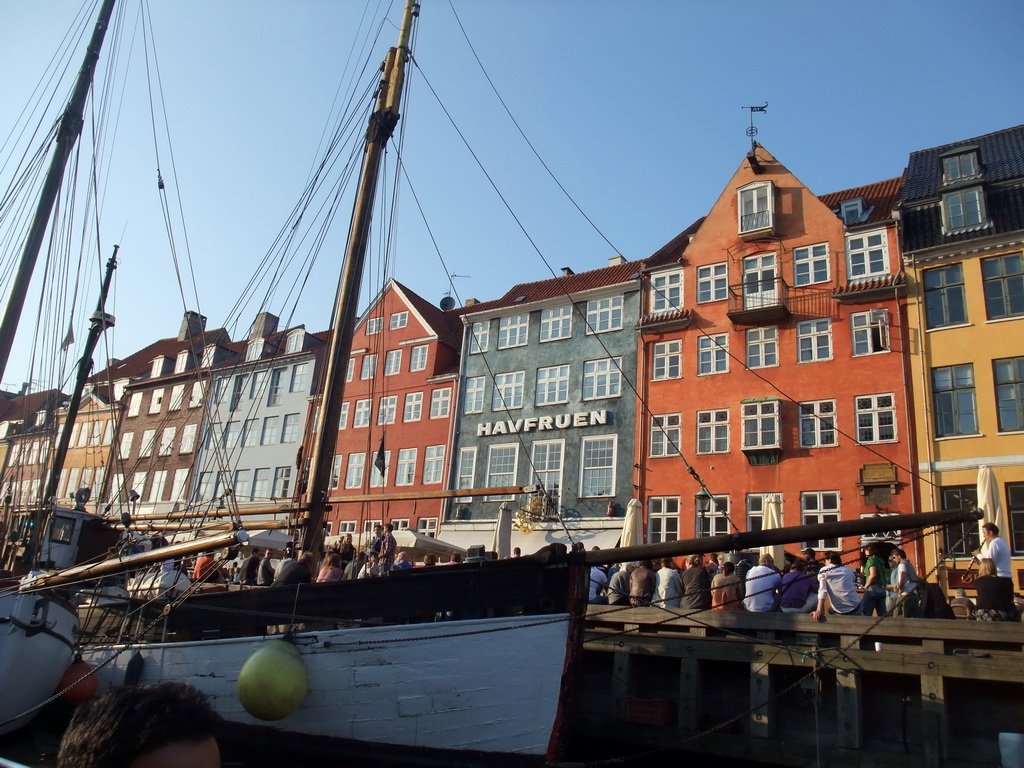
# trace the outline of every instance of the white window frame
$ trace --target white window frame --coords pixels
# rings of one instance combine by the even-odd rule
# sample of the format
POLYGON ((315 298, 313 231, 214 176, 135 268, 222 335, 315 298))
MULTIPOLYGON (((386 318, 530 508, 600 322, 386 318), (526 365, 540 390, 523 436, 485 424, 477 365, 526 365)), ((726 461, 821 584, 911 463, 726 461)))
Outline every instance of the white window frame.
POLYGON ((957 232, 983 226, 986 222, 985 199, 981 187, 970 187, 945 193, 942 197, 943 225, 946 232, 957 232))
POLYGON ((857 441, 861 444, 884 443, 896 442, 898 438, 896 418, 896 404, 895 393, 886 393, 855 396, 854 400, 857 441), (891 431, 890 435, 885 434, 891 431))
POLYGON ((569 396, 570 365, 565 364, 538 368, 536 372, 535 405, 541 406, 568 403, 569 396))
POLYGON ((796 326, 797 344, 797 363, 810 363, 826 361, 833 359, 832 328, 831 318, 816 318, 811 320, 798 322, 796 326))
POLYGON ((152 391, 150 403, 148 410, 149 414, 157 414, 161 412, 165 392, 165 388, 157 388, 152 391))
POLYGON ((395 480, 395 486, 405 486, 414 485, 416 480, 416 473, 418 448, 403 448, 398 451, 395 480))
POLYGON ((888 240, 886 230, 880 230, 846 235, 846 248, 847 274, 849 281, 853 282, 871 279, 889 274, 888 240))
POLYGON ((542 440, 533 442, 531 446, 531 468, 533 472, 534 482, 542 485, 546 493, 553 499, 559 499, 563 482, 563 478, 565 454, 565 440, 542 440))
POLYGON ((181 435, 181 439, 179 453, 185 454, 193 452, 195 445, 198 428, 198 424, 187 424, 182 428, 181 435))
POLYGON ((738 234, 744 234, 774 228, 774 185, 770 182, 759 182, 748 183, 737 191, 738 199, 738 234))
POLYGON ((745 364, 748 369, 775 367, 779 366, 778 341, 778 326, 765 326, 747 329, 745 335, 746 347, 745 364))
POLYGON ((747 450, 755 450, 775 448, 781 448, 781 434, 780 401, 776 400, 760 400, 741 403, 742 449, 747 450), (756 428, 752 431, 748 431, 748 424, 754 424, 756 428), (766 428, 770 425, 771 429, 766 428))
POLYGON ((370 467, 370 488, 381 488, 386 487, 387 483, 388 470, 391 464, 390 460, 391 450, 384 450, 384 467, 383 472, 377 465, 378 452, 375 451, 371 456, 370 467))
POLYGON ((798 426, 799 444, 802 449, 829 447, 838 447, 838 432, 836 424, 836 400, 817 400, 798 403, 799 422, 798 426))
MULTIPOLYGON (((475 469, 477 453, 477 447, 474 446, 460 448, 456 485, 457 489, 461 490, 473 488, 475 481, 475 469)), ((471 497, 460 497, 453 500, 455 502, 463 502, 471 500, 471 497)))
POLYGON ((366 453, 349 453, 345 478, 345 489, 357 489, 362 487, 364 478, 366 453))
POLYGON ((503 349, 524 346, 528 343, 529 319, 529 314, 500 317, 497 349, 503 349))
MULTIPOLYGON (((502 487, 515 485, 517 479, 519 446, 516 442, 509 444, 495 444, 488 446, 488 452, 486 474, 486 487, 502 487), (511 458, 511 472, 507 467, 507 458, 503 458, 500 467, 505 471, 495 472, 496 459, 499 455, 511 458)), ((514 494, 507 495, 494 495, 485 497, 485 501, 514 501, 514 494)))
POLYGON ((729 337, 727 333, 698 336, 697 342, 697 372, 699 376, 715 375, 729 372, 729 337))
POLYGON ((623 295, 619 295, 587 301, 587 324, 586 335, 592 335, 620 330, 623 326, 623 295))
POLYGON ((695 536, 701 538, 729 534, 731 501, 730 495, 712 495, 712 502, 704 514, 697 514, 697 500, 694 499, 695 536))
POLYGON ((263 419, 260 438, 260 445, 277 445, 280 441, 280 416, 268 416, 263 419))
POLYGON ((654 342, 652 349, 652 380, 656 381, 682 378, 682 341, 678 339, 659 342, 654 342))
POLYGON ((368 335, 374 335, 380 333, 383 327, 383 318, 379 316, 370 318, 367 319, 365 334, 368 335))
POLYGON ((479 322, 474 322, 470 328, 470 354, 479 354, 487 351, 489 346, 489 339, 490 321, 481 321, 479 322))
POLYGON ((821 243, 808 246, 800 247, 793 250, 794 285, 798 287, 829 282, 831 277, 830 257, 828 243, 821 243))
POLYGON ((942 157, 943 173, 943 183, 950 183, 972 178, 978 177, 980 174, 976 151, 971 150, 948 155, 942 157))
POLYGON ((467 377, 466 382, 463 413, 467 414, 483 413, 486 397, 486 382, 484 376, 467 377))
POLYGON ((411 348, 410 352, 409 371, 413 372, 425 370, 427 366, 428 350, 428 345, 418 345, 411 348))
POLYGON ((302 350, 304 345, 305 331, 300 329, 292 332, 287 336, 285 353, 289 354, 298 352, 302 350))
POLYGON ((730 438, 730 409, 710 409, 696 412, 696 454, 724 454, 729 452, 730 438))
POLYGON ((562 306, 542 310, 540 318, 539 342, 543 343, 570 338, 571 334, 573 310, 571 306, 562 306))
MULTIPOLYGON (((802 491, 801 496, 801 525, 811 525, 823 523, 838 522, 841 518, 840 495, 838 491, 802 491)), ((841 543, 839 538, 832 538, 803 542, 803 547, 811 547, 819 551, 831 549, 835 550, 839 549, 841 543)))
POLYGON ((447 387, 432 390, 431 395, 429 418, 434 419, 447 418, 450 416, 451 394, 451 388, 447 387))
POLYGON ((424 456, 422 479, 422 484, 426 485, 435 484, 440 484, 443 480, 444 457, 445 453, 445 445, 438 445, 426 446, 424 456))
POLYGON ((585 437, 581 440, 580 453, 580 469, 579 498, 597 498, 614 497, 616 489, 617 451, 617 435, 604 435, 600 436, 585 437), (597 458, 592 454, 588 456, 589 447, 599 444, 611 445, 610 461, 597 464, 593 463, 593 459, 597 458), (593 485, 587 474, 592 474, 610 472, 610 480, 607 484, 607 492, 594 492, 604 490, 604 482, 601 488, 589 487, 593 485))
POLYGON ((396 419, 397 411, 397 394, 390 396, 383 396, 379 399, 377 425, 383 425, 394 424, 396 419))
POLYGON ((851 226, 857 223, 863 215, 864 211, 864 207, 862 198, 857 198, 840 202, 839 214, 841 219, 846 226, 851 226))
POLYGON ((389 330, 396 330, 406 327, 408 323, 408 318, 409 314, 408 311, 402 311, 391 314, 389 321, 389 330))
POLYGON ((679 455, 681 443, 681 413, 673 414, 666 414, 652 415, 650 421, 649 457, 665 457, 679 455))
POLYGON ((890 352, 889 313, 887 309, 873 309, 865 312, 851 313, 850 320, 852 351, 852 356, 863 356, 886 353, 890 352))
POLYGON ((651 275, 650 281, 650 312, 654 314, 672 312, 682 308, 683 288, 683 275, 682 270, 675 270, 651 275))
POLYGON ((289 393, 299 393, 308 391, 310 377, 310 363, 306 362, 302 362, 292 366, 289 385, 289 393))
POLYGON ((377 361, 377 354, 373 353, 368 353, 363 356, 361 363, 360 376, 361 381, 371 379, 376 375, 377 361))
POLYGON ((712 264, 697 267, 697 304, 726 300, 728 297, 728 265, 726 261, 712 264))
POLYGON ((583 387, 582 392, 584 400, 591 400, 617 398, 621 396, 622 380, 621 363, 622 357, 596 359, 584 361, 583 387))
POLYGON ((299 440, 301 429, 301 413, 285 414, 282 423, 280 443, 293 443, 299 440))
POLYGON ((648 498, 648 543, 660 543, 679 540, 680 527, 680 498, 676 496, 654 496, 648 498))
POLYGON ((370 426, 371 412, 371 399, 360 399, 355 402, 355 406, 352 424, 353 428, 361 428, 370 426))
POLYGON ((156 430, 154 429, 143 430, 142 437, 140 444, 139 458, 151 456, 155 445, 156 437, 156 430))
POLYGON ((399 374, 401 371, 402 349, 387 350, 385 357, 384 376, 393 376, 399 374))
POLYGON ((348 427, 348 423, 350 406, 350 402, 346 402, 341 405, 338 429, 343 430, 348 427))
POLYGON ((491 409, 496 412, 519 409, 523 407, 525 383, 525 370, 498 373, 494 374, 491 409))
POLYGON ((412 392, 405 395, 403 411, 403 423, 420 421, 422 417, 423 397, 423 391, 418 392, 412 392))

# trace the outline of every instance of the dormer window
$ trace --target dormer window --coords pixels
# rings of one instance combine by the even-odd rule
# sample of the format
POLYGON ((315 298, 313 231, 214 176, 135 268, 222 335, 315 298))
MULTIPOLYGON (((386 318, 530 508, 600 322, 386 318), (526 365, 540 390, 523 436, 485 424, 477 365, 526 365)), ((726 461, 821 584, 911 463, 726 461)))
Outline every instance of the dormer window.
POLYGON ((739 235, 768 234, 774 233, 774 202, 773 185, 769 182, 756 182, 741 188, 738 193, 739 225, 739 235))
POLYGON ((304 346, 305 334, 304 330, 298 330, 293 332, 287 337, 286 348, 286 353, 292 353, 301 351, 304 346))
POLYGON ((862 198, 856 198, 856 199, 844 201, 840 204, 839 215, 845 225, 851 226, 859 222, 863 216, 864 212, 864 202, 862 198))
POLYGON ((408 311, 403 311, 392 314, 390 318, 389 329, 394 330, 406 327, 408 322, 408 311))
POLYGON ((209 345, 204 348, 202 360, 202 367, 207 368, 212 367, 215 361, 216 351, 216 345, 209 345))
POLYGON ((369 335, 380 333, 382 328, 382 317, 375 317, 367 320, 366 329, 366 334, 369 335))
POLYGON ((947 184, 962 180, 976 177, 980 175, 976 152, 971 151, 945 157, 942 159, 943 167, 943 181, 947 184))
POLYGON ((263 354, 264 344, 262 337, 249 342, 246 353, 246 361, 252 361, 259 360, 263 354))
POLYGON ((980 187, 972 187, 944 194, 942 200, 944 224, 947 231, 953 231, 981 226, 985 220, 983 195, 980 187))
POLYGON ((163 375, 165 371, 165 366, 169 359, 161 356, 154 359, 151 368, 151 376, 155 378, 163 375))
POLYGON ((48 415, 46 411, 40 411, 36 413, 35 422, 35 426, 39 427, 45 425, 47 420, 47 415, 48 415))
POLYGON ((177 353, 174 370, 175 373, 180 373, 186 371, 189 366, 191 354, 188 350, 177 353))

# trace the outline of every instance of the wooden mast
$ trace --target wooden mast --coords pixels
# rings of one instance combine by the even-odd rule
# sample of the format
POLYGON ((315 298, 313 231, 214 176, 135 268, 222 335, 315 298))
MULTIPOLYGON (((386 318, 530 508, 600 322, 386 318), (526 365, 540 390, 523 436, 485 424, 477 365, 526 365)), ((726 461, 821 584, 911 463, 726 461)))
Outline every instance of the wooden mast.
POLYGON ((390 49, 382 68, 383 73, 377 94, 376 108, 370 118, 365 140, 364 157, 342 272, 339 282, 332 321, 333 334, 325 361, 325 372, 311 448, 306 510, 301 535, 301 550, 316 551, 322 542, 322 527, 328 504, 327 491, 331 474, 345 383, 345 365, 350 353, 372 217, 373 203, 385 148, 397 124, 413 22, 419 13, 419 4, 413 0, 407 0, 397 48, 390 49))
POLYGON ((105 0, 100 12, 70 99, 61 118, 55 141, 55 148, 12 285, 0 329, 0 379, 4 375, 32 276, 57 196, 60 190, 67 161, 82 131, 85 104, 114 5, 115 0, 105 0))

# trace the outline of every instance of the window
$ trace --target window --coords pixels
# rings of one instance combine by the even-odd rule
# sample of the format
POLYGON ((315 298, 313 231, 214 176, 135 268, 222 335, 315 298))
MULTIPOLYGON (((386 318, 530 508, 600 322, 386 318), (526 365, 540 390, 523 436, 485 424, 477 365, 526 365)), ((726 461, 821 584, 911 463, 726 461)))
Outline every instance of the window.
POLYGON ((853 200, 843 201, 840 205, 839 213, 841 218, 845 225, 851 226, 859 222, 864 213, 863 198, 857 198, 853 200))
POLYGON ((406 394, 405 398, 403 416, 403 422, 412 422, 421 420, 423 398, 423 392, 414 392, 406 394))
POLYGON ((798 248, 793 250, 794 270, 794 286, 803 286, 830 281, 830 265, 828 247, 827 242, 816 245, 798 248))
POLYGON ((539 368, 536 375, 536 405, 541 406, 568 402, 569 370, 569 364, 549 367, 539 368))
MULTIPOLYGON (((457 485, 457 489, 468 489, 473 488, 475 476, 475 467, 477 451, 477 447, 464 447, 460 449, 458 470, 457 485)), ((468 501, 470 497, 456 499, 453 501, 468 501)))
POLYGON ((419 345, 414 347, 410 351, 410 361, 409 368, 410 372, 425 370, 427 366, 428 349, 427 345, 419 345))
POLYGON ((490 325, 489 321, 473 323, 471 328, 470 351, 471 354, 481 353, 487 351, 489 342, 489 329, 490 325))
POLYGON ((356 400, 353 421, 353 427, 356 428, 366 427, 370 425, 371 402, 369 399, 356 400))
MULTIPOLYGON (((993 364, 998 426, 1000 432, 1024 431, 1024 356, 994 360, 993 364)), ((1020 531, 1024 536, 1024 527, 1020 531)))
POLYGON ((353 355, 348 361, 346 371, 346 382, 351 382, 353 379, 356 359, 353 355))
POLYGON ((397 396, 385 396, 380 399, 378 412, 377 425, 393 424, 395 422, 397 406, 397 396))
POLYGON ((387 471, 390 464, 390 451, 384 451, 382 452, 378 450, 373 456, 373 461, 370 467, 370 487, 374 488, 378 488, 386 486, 387 471))
POLYGON ((768 183, 756 183, 739 190, 739 234, 773 228, 773 202, 772 185, 768 183))
MULTIPOLYGON (((167 456, 171 455, 173 450, 177 429, 173 427, 167 427, 162 430, 158 451, 158 455, 163 456, 167 456)), ((238 426, 238 422, 228 422, 231 424, 238 426)))
POLYGON ((305 392, 309 389, 310 369, 310 363, 299 363, 292 367, 289 393, 296 393, 305 392))
POLYGON ((443 476, 443 465, 445 445, 436 445, 434 446, 427 446, 425 450, 423 472, 422 480, 423 484, 437 484, 442 482, 443 476))
POLYGON ((300 414, 298 413, 284 415, 281 437, 281 443, 290 443, 297 442, 299 438, 300 424, 300 414))
POLYGON ((426 517, 418 519, 417 528, 417 532, 430 538, 436 538, 438 519, 437 517, 426 517))
POLYGON ((525 376, 525 371, 510 372, 494 374, 494 390, 492 394, 492 410, 496 411, 523 408, 523 395, 525 376))
POLYGON ((446 418, 450 415, 451 388, 433 390, 431 394, 430 419, 446 418))
MULTIPOLYGON (((716 495, 711 497, 713 502, 705 513, 695 514, 696 522, 696 536, 701 537, 706 537, 729 534, 729 514, 730 500, 728 495, 716 495)), ((694 503, 697 503, 695 498, 694 503)))
POLYGON ((932 368, 932 381, 935 415, 936 437, 945 437, 977 434, 976 405, 972 363, 932 368))
POLYGON ((616 437, 612 436, 583 438, 582 443, 580 497, 593 497, 610 496, 614 495, 616 448, 616 437))
POLYGON ((651 497, 648 501, 648 517, 649 523, 648 542, 652 544, 678 540, 679 536, 679 497, 651 497))
MULTIPOLYGON (((171 494, 170 499, 182 501, 187 498, 187 486, 189 479, 190 470, 187 468, 180 468, 175 471, 172 482, 171 494)), ((103 468, 99 468, 96 474, 101 474, 99 470, 103 468)))
POLYGON ((338 429, 343 430, 347 428, 349 415, 350 404, 346 402, 341 405, 338 429))
MULTIPOLYGON (((200 473, 197 491, 197 501, 203 501, 212 500, 216 493, 217 483, 217 473, 210 471, 200 473)), ((143 490, 141 484, 135 484, 140 474, 145 475, 145 473, 135 473, 135 478, 133 478, 133 486, 139 491, 143 490)))
POLYGON ((155 439, 156 430, 150 429, 143 432, 140 446, 139 457, 151 457, 155 439))
POLYGON ((276 416, 270 416, 264 418, 261 432, 260 445, 273 445, 279 443, 280 421, 280 417, 276 416))
POLYGON ((1011 549, 1014 554, 1021 554, 1024 550, 1024 483, 1019 482, 1011 483, 1007 482, 1005 486, 1007 499, 1007 511, 1010 530, 1006 535, 1011 549))
POLYGON ((257 400, 262 397, 265 387, 268 375, 267 371, 255 371, 252 376, 249 392, 250 399, 257 400))
POLYGON ((302 350, 304 345, 305 333, 303 330, 299 330, 292 333, 287 336, 285 353, 294 353, 302 350))
POLYGON ((741 416, 743 429, 742 448, 746 450, 753 450, 780 447, 779 400, 766 400, 764 401, 743 403, 741 416))
POLYGON ((888 274, 888 260, 886 235, 884 231, 847 236, 846 240, 848 277, 852 281, 867 279, 880 275, 888 274))
POLYGON ((366 457, 364 453, 353 453, 349 454, 345 482, 345 489, 352 489, 361 488, 363 484, 365 461, 366 457))
POLYGON ((621 295, 607 298, 588 301, 587 308, 587 335, 597 334, 621 329, 623 320, 623 298, 621 295))
POLYGON ((723 262, 715 264, 698 267, 697 274, 697 303, 704 303, 727 299, 727 263, 723 262))
POLYGON ((797 323, 797 340, 798 362, 812 362, 832 359, 831 318, 822 318, 797 323))
POLYGON ((283 368, 278 368, 273 370, 270 376, 270 381, 268 389, 267 406, 273 406, 278 405, 282 402, 283 384, 284 375, 287 369, 283 368))
MULTIPOLYGON (((243 502, 251 501, 252 492, 251 488, 252 478, 252 469, 235 470, 233 477, 232 485, 233 493, 238 502, 243 502)), ((175 485, 178 481, 177 472, 182 470, 176 470, 175 485)), ((172 498, 178 498, 178 495, 172 495, 172 498)))
POLYGON ((252 361, 259 360, 262 356, 264 348, 264 340, 261 338, 250 341, 247 346, 246 353, 246 361, 252 361))
POLYGON ((944 223, 946 231, 953 231, 980 226, 984 220, 984 210, 982 194, 980 188, 973 188, 954 191, 943 195, 942 202, 944 214, 944 223))
POLYGON ((1020 253, 982 259, 981 263, 987 314, 989 320, 1008 318, 1024 315, 1024 259, 1020 253))
POLYGON ((408 322, 408 312, 405 311, 395 313, 390 316, 389 327, 390 330, 400 329, 406 327, 408 322))
POLYGON ((276 499, 285 499, 289 498, 290 489, 291 467, 285 466, 275 468, 272 495, 276 499))
POLYGON ((201 366, 205 368, 211 367, 215 362, 217 355, 217 347, 214 345, 209 345, 204 348, 203 353, 201 366))
POLYGON ((360 376, 362 380, 372 379, 376 374, 377 354, 367 354, 363 357, 360 376))
POLYGON ((205 392, 204 387, 204 383, 200 381, 193 384, 190 394, 189 407, 199 407, 203 402, 205 392))
POLYGON ((417 448, 399 449, 395 482, 396 486, 412 485, 415 481, 416 472, 417 448))
MULTIPOLYGON (((764 530, 764 516, 767 503, 774 494, 751 493, 746 495, 747 531, 754 532, 764 530)), ((781 505, 781 495, 777 495, 781 505)))
MULTIPOLYGON (((487 487, 504 487, 514 485, 516 476, 517 468, 518 444, 506 444, 504 445, 490 445, 488 451, 487 478, 487 487)), ((509 501, 514 500, 514 495, 500 495, 486 496, 485 501, 509 501)))
POLYGON ((850 323, 852 338, 852 356, 862 356, 886 352, 890 351, 889 322, 889 312, 884 309, 874 309, 867 312, 854 313, 850 315, 850 323))
POLYGON ((562 473, 564 454, 564 441, 537 441, 532 444, 532 466, 534 474, 534 482, 542 486, 544 490, 555 500, 559 497, 562 480, 562 473))
POLYGON ((149 414, 157 414, 161 412, 162 405, 165 392, 165 388, 159 388, 154 390, 153 389, 149 410, 149 414))
MULTIPOLYGON (((119 457, 122 459, 127 460, 130 456, 134 433, 130 432, 122 433, 120 442, 119 457)), ((12 464, 16 463, 12 458, 12 464)))
POLYGON ((681 377, 681 348, 682 342, 677 340, 662 342, 657 342, 653 344, 652 367, 652 379, 657 380, 673 379, 681 377))
POLYGON ((729 449, 729 409, 698 411, 696 415, 697 429, 697 454, 727 453, 729 449))
POLYGON ((481 413, 484 407, 485 385, 485 380, 483 376, 467 378, 466 383, 464 409, 465 414, 481 413))
POLYGON ((621 392, 621 373, 620 369, 621 357, 587 361, 584 364, 583 391, 583 399, 587 400, 604 398, 619 397, 621 392))
POLYGON ((372 335, 380 333, 382 329, 382 323, 383 321, 381 317, 375 317, 367 320, 366 327, 366 335, 372 335))
POLYGON ((715 334, 698 338, 698 375, 705 375, 728 372, 728 334, 715 334))
POLYGON ((855 405, 857 425, 857 440, 861 443, 892 442, 896 440, 894 394, 884 394, 860 396, 855 397, 855 405))
POLYGON ((198 425, 194 424, 188 424, 183 427, 181 436, 180 453, 191 453, 194 449, 198 425))
POLYGON ((528 314, 502 317, 499 322, 498 349, 527 345, 529 318, 528 314))
POLYGON ((254 477, 252 497, 253 501, 268 500, 271 494, 271 468, 257 468, 254 472, 254 477))
POLYGON ((800 448, 830 447, 838 445, 835 418, 835 400, 823 400, 799 403, 800 424, 800 448))
MULTIPOLYGON (((840 521, 839 498, 839 493, 834 491, 822 491, 818 492, 801 492, 801 521, 803 525, 811 525, 836 522, 840 521)), ((838 549, 840 545, 840 538, 831 538, 814 541, 805 541, 803 547, 812 547, 818 550, 838 549)))
POLYGON ((392 376, 400 373, 401 365, 402 349, 386 351, 384 375, 387 376, 392 376))
MULTIPOLYGON (((969 521, 944 526, 944 537, 943 549, 946 554, 970 557, 972 553, 980 549, 979 522, 969 521)), ((945 486, 940 489, 940 501, 942 510, 958 510, 977 506, 977 485, 965 485, 963 486, 945 486)))
POLYGON ((979 172, 976 159, 976 155, 973 151, 943 158, 943 178, 944 182, 948 183, 977 176, 979 172))
POLYGON ((257 419, 246 419, 243 427, 242 444, 243 447, 252 447, 258 444, 258 440, 260 431, 257 419))
POLYGON ((539 339, 540 343, 569 338, 571 333, 572 306, 565 306, 550 309, 546 309, 541 312, 539 339))
POLYGON ((184 372, 189 366, 191 354, 189 351, 182 351, 177 354, 175 362, 174 372, 177 373, 184 372))
POLYGON ((778 328, 774 326, 759 328, 751 328, 746 331, 746 368, 755 368, 772 367, 778 365, 778 328))
POLYGON ((942 267, 925 270, 923 276, 926 319, 926 324, 929 329, 967 323, 967 318, 962 265, 958 263, 942 267))
POLYGON ((674 271, 651 276, 651 285, 650 307, 652 313, 659 313, 677 310, 682 307, 682 271, 674 271))
POLYGON ((340 486, 342 465, 344 461, 344 455, 334 455, 331 473, 330 488, 332 489, 336 489, 340 486))
POLYGON ((650 443, 650 456, 655 457, 678 455, 681 438, 681 419, 680 414, 666 414, 651 416, 650 443))

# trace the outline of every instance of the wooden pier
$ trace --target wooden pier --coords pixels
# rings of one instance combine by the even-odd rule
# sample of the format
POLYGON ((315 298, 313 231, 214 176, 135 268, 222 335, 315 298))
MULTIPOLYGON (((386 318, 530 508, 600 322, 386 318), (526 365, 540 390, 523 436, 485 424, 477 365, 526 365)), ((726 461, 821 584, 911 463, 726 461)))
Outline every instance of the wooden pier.
POLYGON ((574 738, 597 747, 605 757, 639 755, 657 750, 686 752, 779 765, 968 768, 1000 765, 999 732, 1024 732, 1024 624, 945 620, 831 616, 819 624, 808 615, 706 611, 687 616, 682 609, 589 607, 580 684, 574 706, 574 738))

